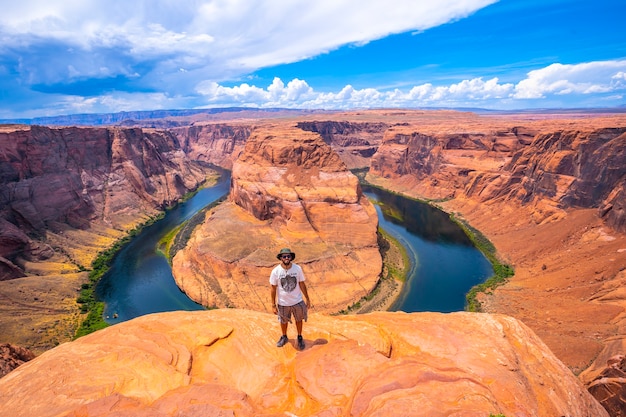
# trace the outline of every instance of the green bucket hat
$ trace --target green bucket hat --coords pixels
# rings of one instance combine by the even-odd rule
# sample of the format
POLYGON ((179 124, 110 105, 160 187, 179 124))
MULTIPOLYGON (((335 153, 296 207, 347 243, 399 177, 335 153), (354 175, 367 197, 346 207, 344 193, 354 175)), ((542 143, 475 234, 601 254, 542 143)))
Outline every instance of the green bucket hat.
POLYGON ((281 249, 277 256, 277 259, 281 259, 281 256, 285 254, 287 254, 291 255, 291 259, 294 260, 296 256, 297 255, 288 248, 284 248, 282 249, 281 249))

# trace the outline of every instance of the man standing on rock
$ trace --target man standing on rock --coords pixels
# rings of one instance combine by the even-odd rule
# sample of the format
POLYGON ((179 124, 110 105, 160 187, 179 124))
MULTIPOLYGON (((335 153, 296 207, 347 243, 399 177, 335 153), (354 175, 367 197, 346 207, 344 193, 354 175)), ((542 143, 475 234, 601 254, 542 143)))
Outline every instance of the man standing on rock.
POLYGON ((292 313, 296 323, 297 334, 297 349, 302 350, 306 347, 302 335, 303 320, 306 321, 308 317, 308 308, 310 308, 310 302, 303 272, 300 266, 292 262, 295 258, 295 254, 288 248, 282 248, 277 256, 281 263, 274 268, 270 275, 272 309, 274 314, 278 315, 279 320, 281 327, 282 335, 277 343, 277 347, 282 347, 288 342, 287 333, 288 324, 291 320, 292 313), (306 302, 303 301, 303 295, 306 302))

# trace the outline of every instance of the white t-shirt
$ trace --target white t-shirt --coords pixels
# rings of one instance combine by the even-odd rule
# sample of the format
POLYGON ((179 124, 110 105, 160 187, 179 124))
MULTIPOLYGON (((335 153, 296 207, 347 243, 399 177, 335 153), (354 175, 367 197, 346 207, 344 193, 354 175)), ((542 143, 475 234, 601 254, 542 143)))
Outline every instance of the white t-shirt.
POLYGON ((271 285, 277 285, 277 301, 280 306, 291 306, 297 304, 303 300, 299 282, 305 281, 305 277, 301 268, 299 265, 292 263, 289 269, 285 270, 281 264, 277 265, 271 272, 269 281, 271 285))

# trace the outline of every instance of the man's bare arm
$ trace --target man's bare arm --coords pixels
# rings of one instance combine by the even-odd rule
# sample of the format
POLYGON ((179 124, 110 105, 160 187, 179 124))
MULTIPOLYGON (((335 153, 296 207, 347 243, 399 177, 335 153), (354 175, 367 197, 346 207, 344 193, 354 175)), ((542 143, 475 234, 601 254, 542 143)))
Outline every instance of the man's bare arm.
POLYGON ((307 305, 310 309, 311 305, 309 297, 308 292, 306 285, 304 281, 300 281, 299 284, 301 290, 305 298, 306 305, 307 305))

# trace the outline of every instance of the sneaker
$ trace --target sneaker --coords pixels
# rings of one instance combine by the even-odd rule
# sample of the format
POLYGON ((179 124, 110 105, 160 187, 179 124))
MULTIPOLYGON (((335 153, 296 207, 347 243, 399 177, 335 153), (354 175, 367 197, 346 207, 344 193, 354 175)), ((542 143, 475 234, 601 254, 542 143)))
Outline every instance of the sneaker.
POLYGON ((299 350, 304 350, 305 346, 304 340, 302 336, 300 335, 298 335, 297 341, 297 345, 299 350))
POLYGON ((288 341, 288 339, 286 335, 282 335, 278 341, 276 345, 277 347, 281 347, 285 345, 288 341))

